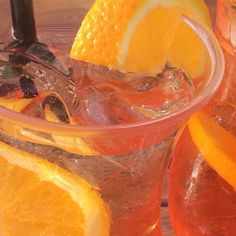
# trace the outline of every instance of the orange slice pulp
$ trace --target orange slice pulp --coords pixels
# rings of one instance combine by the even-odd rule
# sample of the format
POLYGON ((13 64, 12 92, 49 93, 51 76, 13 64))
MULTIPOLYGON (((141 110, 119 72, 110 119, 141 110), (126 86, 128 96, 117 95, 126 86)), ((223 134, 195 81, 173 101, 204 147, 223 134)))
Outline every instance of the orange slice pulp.
POLYGON ((203 0, 118 0, 96 0, 94 4, 86 16, 78 32, 71 50, 71 56, 72 58, 96 64, 100 64, 127 71, 148 73, 153 74, 159 73, 164 67, 167 62, 184 69, 190 74, 191 78, 196 78, 202 75, 205 69, 206 63, 206 50, 199 38, 182 20, 181 15, 185 14, 200 21, 205 23, 210 26, 210 18, 207 7, 203 0))

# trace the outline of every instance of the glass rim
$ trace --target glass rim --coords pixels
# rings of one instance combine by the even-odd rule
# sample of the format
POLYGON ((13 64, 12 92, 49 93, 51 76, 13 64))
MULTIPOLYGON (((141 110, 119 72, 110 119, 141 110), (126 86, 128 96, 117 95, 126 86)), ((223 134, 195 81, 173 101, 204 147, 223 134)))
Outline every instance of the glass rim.
POLYGON ((188 17, 189 16, 182 15, 183 21, 192 28, 203 42, 208 51, 211 62, 211 71, 207 85, 189 104, 168 115, 158 118, 154 120, 142 121, 129 124, 124 124, 101 126, 86 126, 52 122, 20 113, 11 110, 0 105, 0 119, 13 123, 16 125, 36 131, 48 133, 56 133, 73 136, 93 136, 97 134, 99 135, 109 133, 109 134, 118 132, 133 131, 144 131, 148 128, 153 128, 157 126, 170 124, 177 120, 182 120, 186 119, 199 109, 205 105, 216 92, 221 83, 224 72, 224 56, 220 45, 214 33, 205 25, 199 23, 188 17))

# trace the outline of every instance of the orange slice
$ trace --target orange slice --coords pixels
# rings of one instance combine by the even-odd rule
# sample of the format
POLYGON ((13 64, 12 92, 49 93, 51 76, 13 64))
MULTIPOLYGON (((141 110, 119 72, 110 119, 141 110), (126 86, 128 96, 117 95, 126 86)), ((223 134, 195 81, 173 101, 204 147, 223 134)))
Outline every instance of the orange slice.
MULTIPOLYGON (((36 132, 32 130, 21 127, 3 120, 1 120, 0 125, 1 129, 8 135, 19 138, 26 141, 33 143, 48 145, 54 146, 70 152, 75 154, 98 155, 99 153, 98 151, 81 138, 77 137, 70 137, 63 135, 57 135, 53 134, 47 137, 39 132, 36 132)), ((9 98, 11 99, 0 98, 0 105, 1 105, 11 110, 18 112, 22 112, 28 106, 35 101, 32 99, 23 99, 9 98)), ((44 111, 45 113, 45 118, 46 120, 59 123, 61 121, 54 114, 47 105, 44 111)), ((76 124, 71 117, 70 118, 70 124, 76 124)))
POLYGON ((26 152, 18 150, 0 141, 0 182, 1 186, 0 191, 0 213, 1 217, 0 226, 0 235, 13 236, 39 236, 43 235, 52 236, 109 236, 109 212, 100 196, 87 182, 78 176, 70 173, 55 165, 26 152))
POLYGON ((236 177, 235 173, 236 167, 236 156, 235 158, 236 150, 236 137, 229 133, 224 128, 220 126, 210 117, 202 112, 191 117, 188 126, 192 139, 194 143, 198 149, 202 154, 207 162, 222 178, 236 189, 236 177))
POLYGON ((96 0, 94 4, 84 19, 73 44, 71 51, 72 58, 96 64, 100 64, 127 71, 155 74, 161 71, 167 62, 171 63, 175 66, 185 69, 193 79, 199 76, 204 72, 206 64, 206 51, 202 43, 193 31, 182 20, 181 15, 185 14, 204 22, 210 26, 210 18, 207 7, 203 0, 118 0, 96 0))
POLYGON ((19 98, 21 99, 13 98, 0 98, 0 105, 1 105, 11 110, 18 112, 22 111, 23 109, 29 105, 32 101, 32 99, 27 99, 19 98))

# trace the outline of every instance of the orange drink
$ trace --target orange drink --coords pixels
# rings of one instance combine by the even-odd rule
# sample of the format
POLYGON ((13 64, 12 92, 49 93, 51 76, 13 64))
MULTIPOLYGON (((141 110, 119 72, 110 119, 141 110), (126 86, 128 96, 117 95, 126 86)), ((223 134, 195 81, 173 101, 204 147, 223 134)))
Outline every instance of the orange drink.
POLYGON ((235 50, 235 36, 236 30, 235 11, 236 1, 219 0, 217 3, 217 17, 216 32, 224 49, 225 61, 225 72, 223 82, 218 92, 210 104, 200 112, 191 118, 178 143, 171 166, 170 175, 169 197, 171 217, 176 234, 182 236, 188 235, 195 236, 207 235, 212 236, 218 236, 235 235, 236 190, 236 176, 235 172, 236 164, 236 140, 235 113, 236 109, 235 82, 236 57, 235 50))
MULTIPOLYGON (((6 27, 0 38, 0 206, 0 235, 19 236, 31 235, 64 236, 142 236, 160 235, 160 201, 163 178, 169 163, 171 152, 181 129, 189 117, 207 103, 219 86, 223 72, 223 57, 218 42, 206 25, 210 25, 207 9, 203 1, 176 1, 171 0, 165 1, 130 1, 96 0, 92 7, 87 1, 64 0, 52 1, 41 0, 31 2, 34 7, 36 28, 37 35, 30 41, 17 40, 18 35, 24 36, 21 32, 13 31, 14 38, 12 44, 11 27, 6 27)), ((16 26, 23 19, 13 21, 16 26)), ((8 4, 4 1, 4 8, 9 9, 8 4)), ((4 22, 9 23, 5 14, 4 22)), ((30 3, 28 0, 20 3, 30 3)))

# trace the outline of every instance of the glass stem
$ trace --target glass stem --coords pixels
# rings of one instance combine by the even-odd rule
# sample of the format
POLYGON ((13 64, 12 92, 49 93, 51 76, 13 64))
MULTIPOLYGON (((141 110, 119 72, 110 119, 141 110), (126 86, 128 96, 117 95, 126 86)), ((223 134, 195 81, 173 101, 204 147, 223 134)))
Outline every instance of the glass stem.
POLYGON ((32 0, 10 0, 11 12, 12 18, 13 32, 14 40, 18 42, 17 43, 25 45, 29 45, 36 41, 37 41, 36 31, 34 15, 33 6, 32 0))

